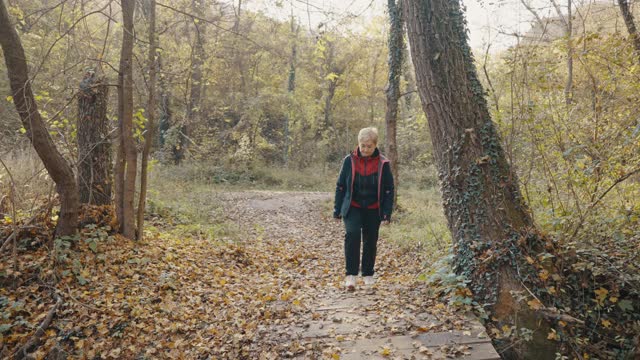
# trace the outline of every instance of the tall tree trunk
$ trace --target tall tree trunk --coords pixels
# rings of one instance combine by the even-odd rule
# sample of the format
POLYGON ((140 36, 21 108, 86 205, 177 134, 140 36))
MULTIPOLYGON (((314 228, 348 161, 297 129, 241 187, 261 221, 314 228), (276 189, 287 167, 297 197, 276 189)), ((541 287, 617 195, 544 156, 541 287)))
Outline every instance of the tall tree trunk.
POLYGON ((9 17, 4 1, 0 1, 0 44, 3 50, 11 89, 11 95, 22 123, 26 130, 26 134, 55 184, 61 203, 60 214, 56 229, 56 235, 63 236, 77 233, 79 203, 78 190, 72 169, 55 146, 37 108, 31 87, 31 82, 29 78, 27 60, 20 39, 9 17))
POLYGON ((325 41, 325 58, 324 67, 325 73, 324 78, 326 81, 326 89, 324 101, 322 124, 318 128, 316 132, 316 140, 321 139, 328 135, 327 131, 333 127, 332 112, 332 104, 339 81, 344 69, 337 64, 335 58, 335 45, 330 41, 325 41))
POLYGON ((290 119, 293 111, 292 109, 293 95, 295 91, 295 87, 297 56, 297 35, 301 26, 296 26, 295 18, 293 16, 293 9, 292 7, 291 24, 291 51, 289 72, 287 85, 288 99, 288 110, 284 120, 284 148, 283 159, 286 166, 288 164, 290 143, 290 119))
POLYGON ((135 0, 122 0, 123 24, 123 38, 119 68, 119 90, 118 95, 120 142, 119 155, 123 161, 117 164, 120 173, 117 179, 122 182, 118 186, 120 201, 116 203, 118 220, 120 225, 120 232, 129 239, 135 239, 135 216, 134 211, 135 189, 137 170, 137 152, 133 136, 133 75, 132 71, 133 49, 133 20, 135 8, 135 0))
POLYGON ((568 12, 566 24, 567 48, 567 80, 565 88, 565 101, 567 105, 571 104, 573 100, 573 64, 574 50, 572 40, 572 34, 573 30, 572 27, 573 23, 572 18, 572 0, 567 0, 568 12))
MULTIPOLYGON (((243 59, 243 55, 236 47, 236 38, 234 38, 234 44, 233 42, 234 52, 234 60, 236 64, 240 77, 240 91, 242 98, 243 104, 246 99, 247 94, 246 85, 246 77, 244 64, 243 59)), ((237 16, 233 27, 233 31, 238 34, 240 30, 241 21, 242 5, 242 0, 238 0, 237 16)))
POLYGON ((325 103, 323 113, 324 117, 323 130, 327 130, 333 126, 331 117, 332 113, 332 101, 336 91, 337 87, 337 83, 339 75, 336 74, 335 78, 329 79, 327 83, 327 91, 325 99, 325 103))
POLYGON ((148 176, 148 162, 150 151, 155 137, 156 127, 155 114, 156 108, 155 91, 157 69, 156 62, 156 50, 157 46, 156 37, 156 0, 149 0, 149 51, 148 55, 149 69, 149 81, 147 111, 147 132, 144 138, 144 146, 141 161, 141 171, 139 200, 137 212, 137 239, 142 241, 144 226, 144 214, 146 206, 146 200, 148 176))
MULTIPOLYGON (((397 125, 400 90, 400 79, 402 72, 404 49, 404 26, 400 5, 400 1, 392 0, 388 0, 388 9, 390 21, 390 28, 388 48, 389 48, 389 56, 388 63, 389 71, 388 82, 386 92, 387 105, 385 117, 386 131, 386 143, 385 150, 390 162, 396 188, 398 188, 399 180, 398 168, 397 133, 397 125)), ((397 206, 397 190, 394 194, 394 205, 397 206)))
MULTIPOLYGON (((406 0, 403 4, 418 87, 423 107, 427 117, 442 190, 444 208, 455 249, 454 270, 469 280, 474 299, 488 311, 488 326, 500 328, 504 325, 533 329, 533 339, 511 346, 510 351, 518 351, 518 358, 555 358, 556 344, 546 339, 550 325, 538 317, 517 294, 529 294, 528 289, 540 297, 544 287, 538 278, 536 269, 524 260, 529 253, 533 257, 543 250, 544 240, 536 231, 527 207, 520 193, 516 176, 506 159, 494 124, 489 113, 483 89, 477 76, 472 54, 468 45, 463 15, 458 0, 406 0)), ((503 350, 509 345, 496 340, 497 349, 503 350)))
POLYGON ((623 17, 626 26, 631 40, 634 47, 634 51, 637 58, 638 63, 640 63, 640 37, 637 32, 637 29, 635 25, 635 21, 627 0, 618 0, 619 7, 623 17))
POLYGON ((109 122, 107 118, 108 88, 101 77, 97 76, 95 72, 91 70, 85 74, 85 77, 80 84, 78 103, 77 138, 78 146, 78 166, 77 181, 79 188, 80 202, 92 205, 106 205, 111 204, 111 145, 109 135, 109 122))
POLYGON ((373 65, 371 71, 371 81, 370 90, 368 98, 369 106, 369 123, 374 125, 376 116, 376 99, 379 90, 376 85, 378 80, 379 60, 383 52, 383 48, 379 47, 375 54, 375 57, 373 57, 373 65))
POLYGON ((573 53, 574 53, 572 41, 572 7, 571 0, 567 0, 568 14, 566 19, 562 12, 560 6, 556 0, 550 0, 555 9, 558 16, 562 22, 564 27, 567 44, 567 76, 564 93, 565 95, 565 103, 569 106, 573 100, 573 53))
POLYGON ((405 43, 403 50, 403 65, 402 75, 407 83, 406 88, 406 92, 403 96, 405 105, 405 109, 408 113, 412 111, 413 101, 413 92, 416 92, 416 86, 415 81, 413 75, 413 70, 411 67, 411 61, 408 50, 405 43))
MULTIPOLYGON (((158 144, 161 149, 164 149, 167 133, 171 126, 171 119, 172 115, 170 105, 170 94, 167 87, 165 76, 160 76, 159 82, 160 92, 160 101, 159 108, 160 112, 159 121, 159 127, 158 144)), ((159 73, 162 73, 162 58, 161 53, 157 53, 157 68, 159 73)))
MULTIPOLYGON (((188 146, 188 137, 192 128, 200 121, 202 92, 203 82, 203 69, 205 57, 204 44, 205 39, 206 23, 194 20, 195 38, 191 58, 191 77, 188 104, 186 112, 186 121, 180 128, 179 140, 176 148, 174 148, 174 161, 177 166, 183 159, 188 146)), ((192 0, 192 6, 193 12, 200 17, 204 17, 205 13, 205 4, 204 0, 192 0)))

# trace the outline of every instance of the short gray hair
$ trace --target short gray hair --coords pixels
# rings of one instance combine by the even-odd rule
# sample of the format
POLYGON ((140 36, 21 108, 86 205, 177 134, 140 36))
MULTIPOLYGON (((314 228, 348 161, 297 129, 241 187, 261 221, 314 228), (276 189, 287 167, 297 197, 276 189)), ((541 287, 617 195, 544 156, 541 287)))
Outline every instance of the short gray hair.
POLYGON ((378 132, 377 128, 373 127, 368 127, 360 130, 358 136, 358 142, 363 141, 370 140, 377 144, 378 140, 378 132))

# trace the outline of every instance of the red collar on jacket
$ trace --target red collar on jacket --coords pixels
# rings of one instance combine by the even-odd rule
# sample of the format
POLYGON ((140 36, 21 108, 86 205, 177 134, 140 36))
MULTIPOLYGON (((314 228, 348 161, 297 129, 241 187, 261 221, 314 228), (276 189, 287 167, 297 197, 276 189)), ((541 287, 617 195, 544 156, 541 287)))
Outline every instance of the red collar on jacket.
POLYGON ((353 158, 355 167, 354 176, 356 172, 357 173, 362 176, 366 176, 371 175, 378 172, 378 170, 380 159, 380 153, 377 147, 373 153, 370 157, 363 157, 360 152, 359 148, 356 148, 352 153, 353 158))

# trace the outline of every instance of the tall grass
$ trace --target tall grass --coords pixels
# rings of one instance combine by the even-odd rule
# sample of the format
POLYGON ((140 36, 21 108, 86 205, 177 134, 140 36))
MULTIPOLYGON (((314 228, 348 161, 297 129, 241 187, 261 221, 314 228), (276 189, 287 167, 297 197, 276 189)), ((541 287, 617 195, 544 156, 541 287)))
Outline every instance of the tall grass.
POLYGON ((170 182, 200 184, 217 190, 230 189, 260 189, 302 191, 331 191, 335 186, 335 178, 339 169, 334 165, 317 166, 304 169, 288 168, 284 166, 255 165, 240 167, 227 167, 200 162, 188 162, 179 166, 165 165, 156 166, 152 173, 154 184, 158 184, 161 180, 170 182))

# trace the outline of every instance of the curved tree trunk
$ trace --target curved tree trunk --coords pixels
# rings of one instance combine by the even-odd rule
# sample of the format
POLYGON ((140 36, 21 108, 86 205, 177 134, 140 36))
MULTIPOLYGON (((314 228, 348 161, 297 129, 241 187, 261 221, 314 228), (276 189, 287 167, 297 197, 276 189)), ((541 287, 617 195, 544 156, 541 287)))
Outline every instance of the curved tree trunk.
POLYGON ((108 86, 91 70, 86 75, 80 85, 78 104, 77 138, 78 144, 78 167, 77 180, 81 203, 93 205, 104 205, 111 204, 111 149, 109 135, 109 129, 107 116, 108 86))
MULTIPOLYGON (((385 118, 386 130, 386 143, 385 150, 390 162, 396 188, 398 188, 399 180, 398 168, 397 133, 397 125, 400 91, 400 77, 402 73, 403 57, 404 53, 403 20, 400 5, 400 1, 392 0, 388 0, 388 9, 390 21, 390 28, 388 48, 389 48, 389 71, 388 82, 386 92, 387 105, 385 118)), ((397 206, 397 190, 394 194, 394 206, 397 206)))
POLYGON ((60 197, 61 206, 59 219, 56 230, 56 235, 71 235, 77 232, 79 200, 78 191, 73 172, 70 166, 57 149, 51 138, 38 110, 31 87, 25 53, 18 35, 10 19, 4 2, 0 0, 0 44, 3 50, 8 73, 13 100, 29 139, 56 185, 56 189, 60 197))
POLYGON ((407 0, 403 3, 420 98, 427 117, 441 184, 445 212, 454 243, 455 254, 454 265, 455 271, 470 280, 469 286, 474 298, 488 312, 489 326, 501 329, 504 325, 533 330, 533 341, 522 341, 517 345, 496 341, 499 350, 511 349, 501 355, 510 357, 547 359, 555 357, 556 343, 547 339, 549 325, 515 294, 532 294, 544 288, 538 279, 537 271, 524 260, 528 254, 535 257, 545 244, 536 231, 527 207, 519 191, 517 178, 506 159, 494 124, 490 116, 482 87, 478 79, 471 51, 468 45, 463 15, 458 0, 407 0))

